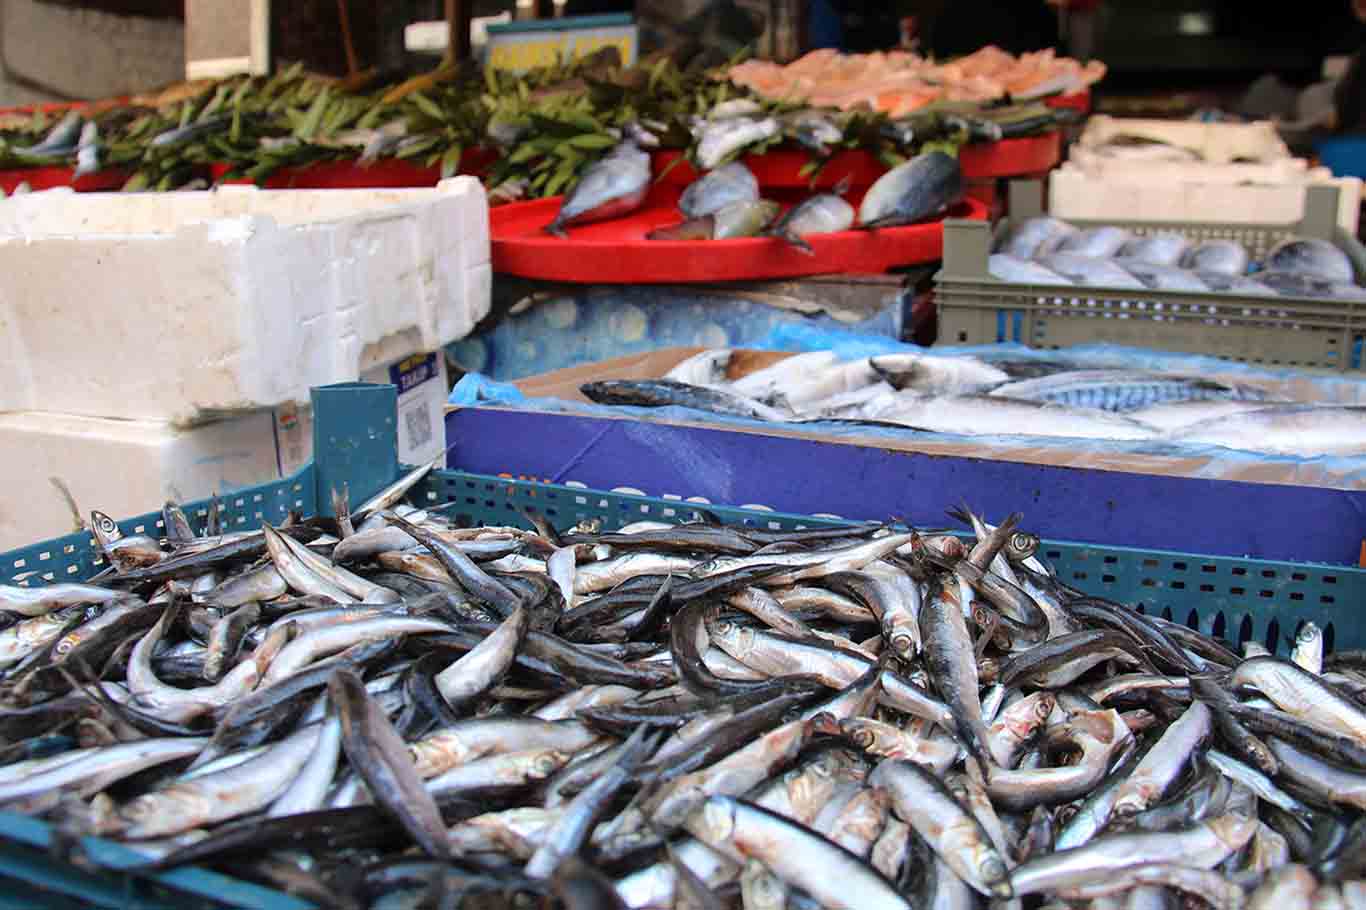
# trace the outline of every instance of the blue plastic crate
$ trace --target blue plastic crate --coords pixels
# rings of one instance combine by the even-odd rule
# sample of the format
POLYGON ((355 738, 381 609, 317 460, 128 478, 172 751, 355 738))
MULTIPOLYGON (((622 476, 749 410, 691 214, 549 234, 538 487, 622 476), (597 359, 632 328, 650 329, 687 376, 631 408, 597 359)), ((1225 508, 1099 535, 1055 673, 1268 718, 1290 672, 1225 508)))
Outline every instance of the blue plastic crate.
MULTIPOLYGON (((802 461, 775 448, 802 441, 687 427, 641 429, 629 421, 540 421, 533 437, 505 421, 537 419, 528 414, 466 411, 448 417, 448 439, 458 461, 490 465, 489 472, 433 471, 410 495, 415 505, 453 505, 448 511, 460 524, 528 525, 525 512, 544 514, 560 527, 595 518, 608 530, 642 519, 686 522, 704 510, 727 523, 779 530, 885 519, 902 504, 884 472, 903 469, 859 446, 843 446, 816 465, 842 474, 785 488, 773 485, 794 472, 774 468, 802 461), (629 480, 643 471, 660 482, 658 497, 632 489, 543 482, 547 452, 569 452, 572 462, 629 480), (839 498, 846 515, 726 504, 753 500, 751 493, 804 504, 839 498), (667 474, 664 450, 672 452, 680 474, 667 474), (698 473, 698 462, 731 470, 698 473), (511 451, 522 452, 522 465, 507 462, 511 451), (500 475, 511 468, 529 473, 517 478, 500 475), (601 423, 617 426, 615 444, 601 423)), ((1288 559, 1258 559, 1045 539, 1040 551, 1068 584, 1242 643, 1254 637, 1276 651, 1306 618, 1323 625, 1329 648, 1366 646, 1366 625, 1358 608, 1366 599, 1366 569, 1288 559)), ((152 875, 128 868, 137 855, 126 846, 89 837, 79 842, 86 861, 80 869, 50 854, 51 828, 39 820, 0 811, 0 910, 8 907, 187 908, 251 908, 289 910, 311 906, 296 898, 199 868, 152 875)), ((394 419, 397 389, 390 385, 347 384, 313 390, 315 462, 290 478, 236 493, 221 500, 222 520, 234 530, 282 520, 293 509, 308 514, 330 514, 330 489, 347 484, 352 501, 360 502, 399 476, 394 419)), ((89 578, 106 567, 91 536, 82 532, 0 554, 0 582, 32 585, 89 578)), ((936 482, 1002 468, 995 463, 941 458, 936 482)), ((929 511, 942 517, 942 491, 926 488, 920 504, 900 516, 920 525, 929 511)), ((159 512, 120 521, 125 532, 156 534, 162 525, 159 512)), ((1015 506, 997 490, 966 488, 952 492, 956 499, 982 494, 991 500, 989 514, 1015 506)), ((1043 491, 1012 488, 1027 516, 1043 491)), ((211 504, 205 500, 185 506, 193 522, 203 522, 211 504)), ((1060 506, 1074 513, 1089 501, 1071 495, 1060 506)), ((1269 530, 1283 538, 1302 530, 1290 524, 1269 530)), ((1171 478, 1149 478, 1155 489, 1171 478)))

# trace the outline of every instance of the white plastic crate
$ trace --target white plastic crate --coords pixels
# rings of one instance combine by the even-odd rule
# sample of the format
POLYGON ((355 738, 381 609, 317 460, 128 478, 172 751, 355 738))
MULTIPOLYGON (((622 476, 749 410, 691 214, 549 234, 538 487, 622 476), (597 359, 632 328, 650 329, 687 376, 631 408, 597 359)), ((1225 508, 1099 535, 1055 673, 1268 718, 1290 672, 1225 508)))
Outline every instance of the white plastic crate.
POLYGON ((31 194, 0 203, 0 408, 194 424, 219 413, 307 403, 310 386, 355 380, 368 371, 463 338, 489 310, 491 281, 487 202, 479 181, 459 176, 430 189, 300 190, 273 191, 227 186, 211 192, 158 194, 31 194))

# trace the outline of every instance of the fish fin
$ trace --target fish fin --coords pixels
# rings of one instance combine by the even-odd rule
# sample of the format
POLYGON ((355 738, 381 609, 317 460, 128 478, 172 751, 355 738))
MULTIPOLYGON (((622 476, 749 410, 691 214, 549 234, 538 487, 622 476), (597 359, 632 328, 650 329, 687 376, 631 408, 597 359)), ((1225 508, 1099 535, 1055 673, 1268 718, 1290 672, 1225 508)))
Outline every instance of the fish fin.
POLYGON ((966 503, 964 503, 947 510, 946 514, 950 517, 966 525, 970 526, 973 524, 970 510, 966 503))
POLYGON ((843 196, 848 193, 852 186, 852 180, 850 175, 846 174, 834 186, 831 191, 835 196, 843 196))
POLYGON ((776 232, 775 235, 794 248, 807 255, 815 255, 814 250, 804 238, 794 233, 785 230, 776 232))
POLYGON ((68 485, 58 476, 50 476, 49 481, 56 489, 63 499, 71 513, 75 533, 79 533, 88 529, 88 525, 82 516, 68 485))
POLYGON ((543 228, 544 232, 560 238, 567 238, 567 231, 558 218, 543 228))

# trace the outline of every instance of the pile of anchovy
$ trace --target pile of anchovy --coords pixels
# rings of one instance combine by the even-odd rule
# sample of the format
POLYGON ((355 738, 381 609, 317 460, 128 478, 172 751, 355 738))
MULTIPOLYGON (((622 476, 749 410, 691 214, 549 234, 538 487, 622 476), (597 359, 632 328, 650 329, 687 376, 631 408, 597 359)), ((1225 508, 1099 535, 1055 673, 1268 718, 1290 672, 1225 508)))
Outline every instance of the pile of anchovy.
POLYGON ((110 567, 88 583, 0 587, 9 625, 0 635, 0 808, 47 818, 69 845, 88 833, 124 841, 146 855, 148 870, 202 864, 334 907, 873 908, 1366 908, 1366 651, 1326 653, 1320 629, 1305 623, 1285 660, 1250 642, 1240 652, 1215 637, 1070 588, 1049 572, 1015 514, 994 526, 963 508, 964 534, 876 525, 779 530, 722 526, 704 512, 685 525, 640 522, 609 533, 596 525, 468 528, 402 502, 418 470, 352 511, 335 495, 336 518, 291 517, 276 528, 198 536, 175 506, 165 509, 165 539, 126 535, 98 512, 92 529, 110 567))

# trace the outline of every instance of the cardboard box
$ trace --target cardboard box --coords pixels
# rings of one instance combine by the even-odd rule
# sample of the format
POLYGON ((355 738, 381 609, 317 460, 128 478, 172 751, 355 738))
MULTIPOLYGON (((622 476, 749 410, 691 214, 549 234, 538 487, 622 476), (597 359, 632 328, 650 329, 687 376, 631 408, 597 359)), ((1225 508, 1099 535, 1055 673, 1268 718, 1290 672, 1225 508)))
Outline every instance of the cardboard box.
MULTIPOLYGON (((445 401, 450 390, 444 352, 438 351, 408 357, 396 363, 370 371, 362 377, 362 381, 394 384, 398 390, 397 417, 398 457, 401 464, 415 465, 429 462, 444 454, 445 441, 443 421, 445 401)), ((438 466, 444 468, 444 459, 438 466)))
MULTIPOLYGON (((890 435, 861 435, 856 431, 839 436, 774 423, 762 428, 725 422, 724 427, 729 432, 810 440, 890 451, 978 459, 1145 474, 1354 489, 1361 488, 1362 480, 1355 475, 1343 476, 1323 465, 1310 462, 1296 464, 1224 459, 1207 456, 1180 456, 1096 450, 1078 440, 1078 446, 1032 446, 991 440, 989 444, 939 441, 909 431, 902 437, 890 435)), ((552 372, 513 383, 528 397, 587 402, 579 386, 592 380, 657 378, 703 348, 668 348, 552 372)), ((1259 381, 1271 397, 1302 401, 1320 401, 1358 405, 1366 404, 1366 383, 1331 379, 1305 371, 1289 379, 1259 381)), ((730 379, 742 376, 792 355, 784 352, 736 350, 729 373, 730 379)), ((633 416, 618 418, 644 424, 658 423, 675 426, 719 426, 703 420, 671 421, 633 416)), ((1246 382, 1246 374, 1225 374, 1207 373, 1209 379, 1246 382)))

